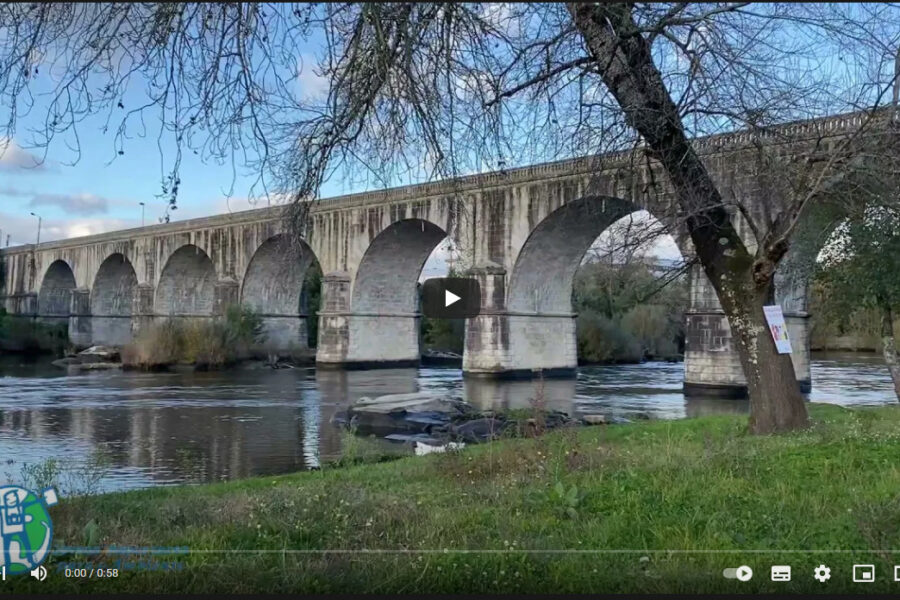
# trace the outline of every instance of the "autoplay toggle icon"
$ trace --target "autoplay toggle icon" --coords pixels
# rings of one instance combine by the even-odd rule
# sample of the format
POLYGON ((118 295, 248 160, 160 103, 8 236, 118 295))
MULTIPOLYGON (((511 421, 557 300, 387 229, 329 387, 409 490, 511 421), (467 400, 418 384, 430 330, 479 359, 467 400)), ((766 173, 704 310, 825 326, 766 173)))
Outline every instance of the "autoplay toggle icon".
POLYGON ((423 283, 422 296, 422 311, 428 318, 469 318, 477 316, 480 312, 481 298, 480 286, 477 280, 469 278, 434 278, 428 279, 423 283))

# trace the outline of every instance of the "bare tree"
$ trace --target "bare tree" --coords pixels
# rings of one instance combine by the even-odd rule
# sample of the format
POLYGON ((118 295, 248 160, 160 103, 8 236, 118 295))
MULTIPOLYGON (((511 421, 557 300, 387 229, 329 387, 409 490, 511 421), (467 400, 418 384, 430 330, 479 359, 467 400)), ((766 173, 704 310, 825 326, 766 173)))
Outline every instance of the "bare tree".
POLYGON ((900 8, 890 4, 855 5, 715 3, 473 4, 390 3, 370 4, 29 4, 0 5, 0 103, 7 110, 6 139, 10 139, 22 110, 42 107, 47 116, 34 144, 45 145, 61 134, 77 148, 79 123, 88 115, 108 113, 117 152, 124 152, 124 140, 153 112, 178 151, 162 168, 163 190, 174 204, 179 183, 178 153, 187 148, 211 159, 235 159, 256 170, 260 191, 293 197, 287 216, 300 234, 308 205, 329 173, 340 167, 370 175, 383 184, 450 176, 568 156, 596 156, 598 174, 608 152, 630 152, 652 191, 673 193, 663 221, 682 224, 730 322, 747 380, 751 404, 751 430, 760 434, 805 426, 807 415, 789 357, 776 353, 761 307, 772 301, 774 274, 809 206, 861 164, 856 157, 874 132, 887 132, 879 108, 895 76, 893 61, 900 38, 900 8), (727 196, 702 159, 695 139, 741 129, 760 143, 746 156, 767 195, 761 208, 727 196), (328 91, 312 99, 297 89, 298 74, 312 63, 328 91), (781 129, 777 124, 853 111, 838 133, 820 121, 781 129), (146 102, 125 106, 125 92, 141 86, 146 102))

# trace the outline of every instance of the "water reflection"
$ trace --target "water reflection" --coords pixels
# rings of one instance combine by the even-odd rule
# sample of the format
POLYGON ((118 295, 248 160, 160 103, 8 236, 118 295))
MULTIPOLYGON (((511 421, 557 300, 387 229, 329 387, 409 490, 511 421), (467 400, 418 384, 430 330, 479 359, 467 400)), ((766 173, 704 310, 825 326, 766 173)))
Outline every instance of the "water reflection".
MULTIPOLYGON (((253 370, 218 373, 173 373, 157 374, 98 372, 70 377, 45 362, 25 363, 5 356, 0 363, 0 480, 20 480, 21 465, 51 457, 82 462, 101 449, 113 465, 101 486, 104 491, 184 482, 209 481, 288 472, 316 466, 341 454, 342 435, 332 418, 362 397, 431 390, 466 400, 481 410, 529 408, 537 398, 548 408, 574 414, 603 414, 614 417, 664 419, 747 412, 747 402, 710 398, 685 398, 681 393, 683 365, 662 363, 582 368, 577 379, 549 379, 542 381, 499 381, 462 377, 459 370, 443 368, 399 369, 375 371, 253 370)), ((875 405, 895 402, 889 375, 877 355, 844 354, 820 356, 813 361, 813 400, 848 405, 875 405)))
POLYGON ((465 377, 463 381, 463 398, 479 410, 493 410, 498 411, 518 409, 529 409, 533 407, 540 407, 546 410, 554 410, 571 414, 575 411, 576 379, 557 379, 500 381, 478 377, 465 377))

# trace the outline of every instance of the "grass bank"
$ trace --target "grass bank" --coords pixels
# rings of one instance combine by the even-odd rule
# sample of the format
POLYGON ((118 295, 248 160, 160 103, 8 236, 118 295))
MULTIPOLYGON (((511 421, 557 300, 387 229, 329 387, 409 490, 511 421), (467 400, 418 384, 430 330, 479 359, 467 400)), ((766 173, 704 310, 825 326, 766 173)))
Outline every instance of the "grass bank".
POLYGON ((853 562, 875 562, 878 580, 864 591, 900 589, 890 577, 896 557, 888 549, 900 547, 900 408, 852 410, 812 404, 813 427, 803 433, 765 437, 747 436, 745 418, 728 416, 564 430, 540 438, 499 441, 444 455, 203 486, 159 489, 70 500, 52 509, 56 534, 55 545, 190 546, 190 555, 145 557, 141 560, 180 561, 185 568, 173 572, 121 571, 118 579, 69 580, 56 570, 64 561, 110 567, 119 556, 52 556, 48 581, 39 583, 25 577, 6 584, 8 591, 152 591, 241 592, 268 591, 416 593, 433 592, 663 592, 860 591, 850 575, 853 562), (750 564, 757 575, 746 584, 721 577, 723 568, 750 564), (795 573, 791 583, 769 582, 769 565, 792 564, 795 573), (832 579, 823 585, 812 579, 813 568, 822 562, 832 568, 832 579))

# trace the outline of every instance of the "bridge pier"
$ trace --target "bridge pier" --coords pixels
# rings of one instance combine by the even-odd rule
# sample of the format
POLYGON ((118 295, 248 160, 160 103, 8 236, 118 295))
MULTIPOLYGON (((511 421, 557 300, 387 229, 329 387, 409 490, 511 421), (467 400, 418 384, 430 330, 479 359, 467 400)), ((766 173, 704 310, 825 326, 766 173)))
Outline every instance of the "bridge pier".
POLYGON ((505 284, 506 271, 498 265, 489 265, 472 269, 470 274, 480 282, 482 295, 482 310, 478 316, 467 320, 463 366, 464 374, 471 376, 504 378, 553 377, 574 377, 577 369, 575 315, 571 313, 556 314, 536 312, 510 311, 506 309, 505 284))
POLYGON ((350 275, 344 272, 334 272, 324 275, 322 282, 322 309, 319 314, 319 328, 316 364, 322 368, 362 369, 418 366, 420 362, 419 333, 419 313, 353 313, 349 311, 350 275))
MULTIPOLYGON (((699 264, 691 269, 690 296, 690 307, 685 314, 684 394, 690 396, 710 396, 740 398, 747 397, 746 381, 727 318, 721 307, 714 289, 699 264)), ((785 319, 793 352, 791 356, 801 392, 808 393, 811 389, 810 355, 809 344, 809 314, 802 310, 785 310, 785 319)))
POLYGON ((90 298, 90 289, 79 288, 71 290, 71 304, 68 328, 69 332, 69 339, 72 344, 78 348, 85 348, 91 346, 92 342, 92 318, 90 298))
POLYGON ((306 318, 297 315, 267 314, 261 314, 262 334, 266 348, 279 352, 284 352, 308 348, 306 318))
POLYGON ((155 289, 153 285, 148 283, 141 283, 136 286, 131 323, 132 337, 136 335, 154 322, 154 301, 155 289))

